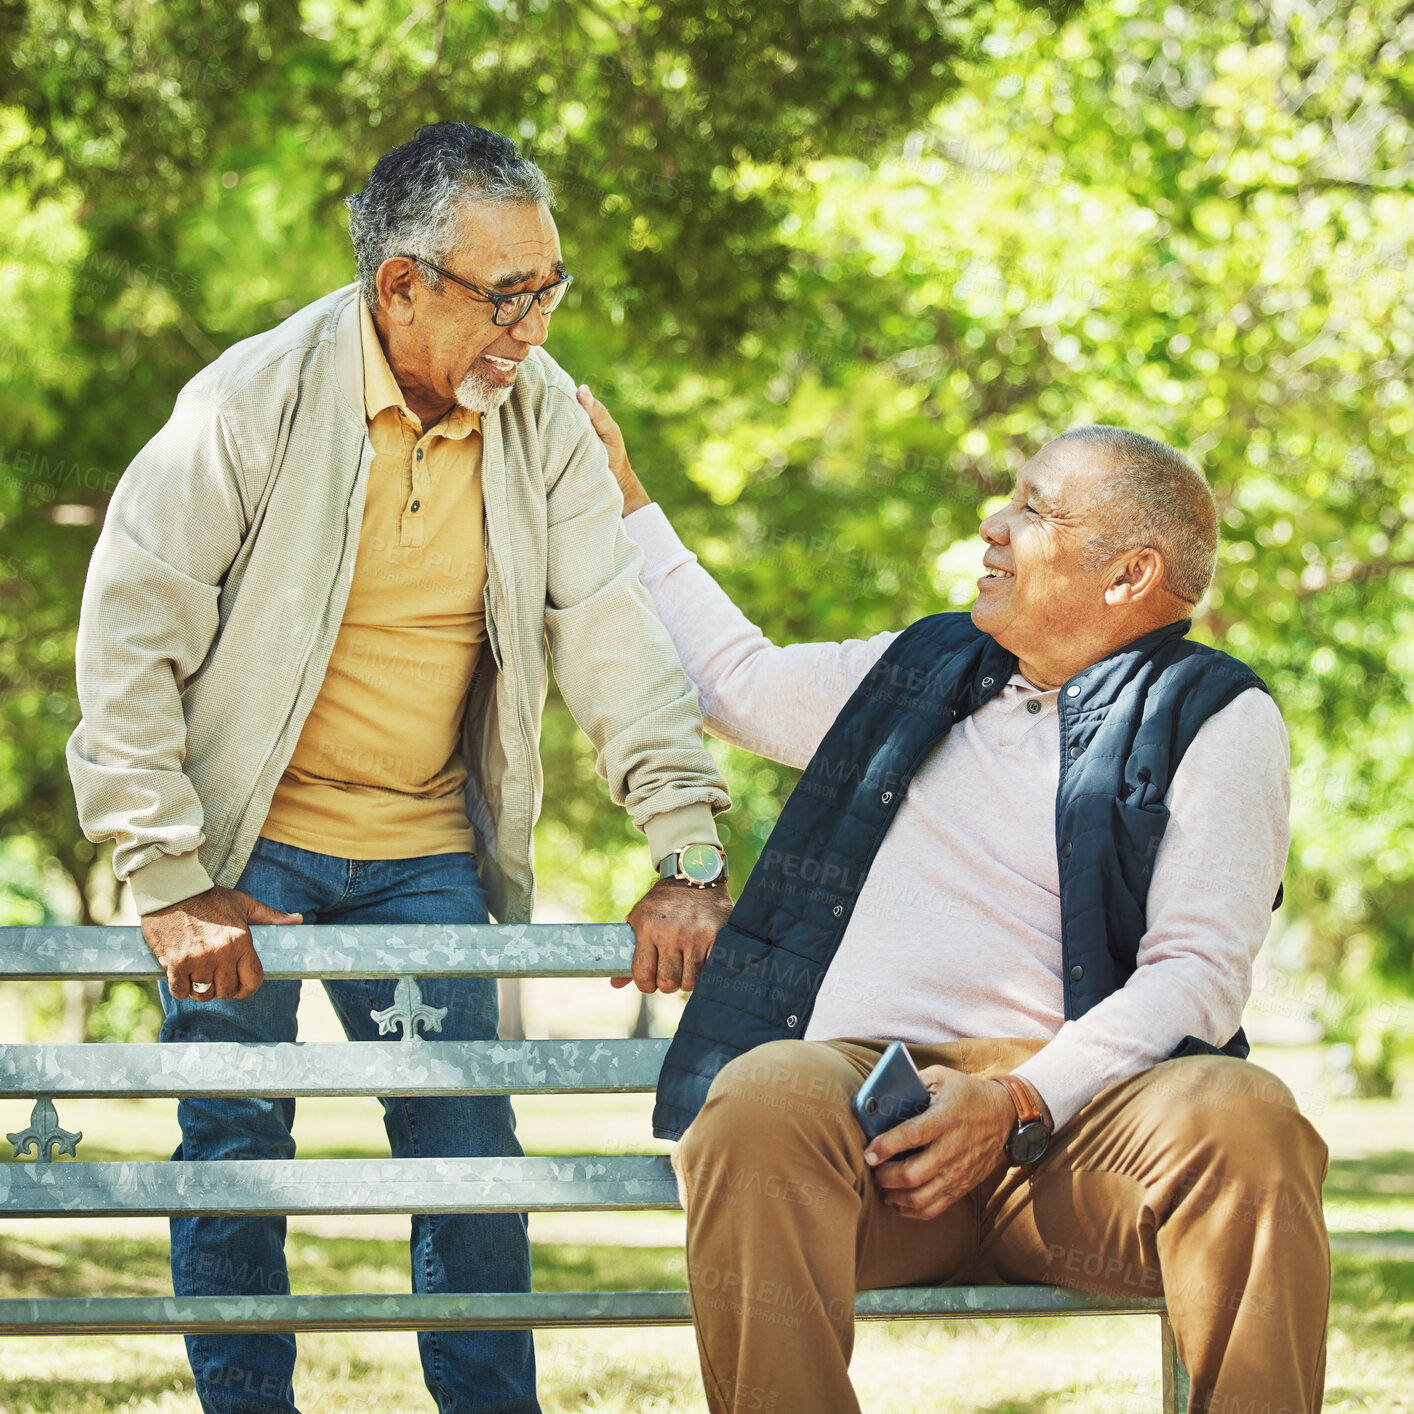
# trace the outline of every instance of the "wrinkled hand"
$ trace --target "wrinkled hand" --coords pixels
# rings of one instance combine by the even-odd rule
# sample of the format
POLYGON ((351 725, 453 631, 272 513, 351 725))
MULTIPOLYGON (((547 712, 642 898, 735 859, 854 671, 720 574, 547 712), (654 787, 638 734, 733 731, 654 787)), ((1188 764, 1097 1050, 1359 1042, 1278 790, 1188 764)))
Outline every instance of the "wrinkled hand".
POLYGON ((251 924, 286 925, 302 923, 302 915, 279 912, 239 891, 213 885, 212 889, 141 917, 142 937, 166 972, 173 998, 201 1001, 248 998, 260 987, 264 973, 249 930, 251 924), (191 982, 211 982, 210 991, 192 992, 191 982))
POLYGON ((622 432, 603 404, 594 398, 587 385, 580 384, 577 391, 578 400, 587 413, 608 454, 609 465, 624 498, 624 516, 650 503, 650 498, 630 465, 622 432))
POLYGON ((1016 1109, 1005 1088, 992 1080, 983 1080, 938 1066, 930 1066, 919 1072, 933 1099, 927 1111, 877 1136, 865 1150, 865 1161, 874 1166, 875 1181, 885 1190, 885 1200, 909 1217, 931 1220, 968 1193, 1005 1162, 1004 1145, 1016 1122, 1016 1109), (922 1151, 902 1161, 889 1162, 896 1154, 919 1147, 922 1151))
POLYGON ((634 929, 636 941, 631 978, 611 978, 611 985, 619 989, 633 982, 642 993, 691 991, 718 932, 731 913, 732 900, 725 883, 703 888, 690 886, 683 881, 670 879, 657 882, 629 913, 627 921, 634 929))

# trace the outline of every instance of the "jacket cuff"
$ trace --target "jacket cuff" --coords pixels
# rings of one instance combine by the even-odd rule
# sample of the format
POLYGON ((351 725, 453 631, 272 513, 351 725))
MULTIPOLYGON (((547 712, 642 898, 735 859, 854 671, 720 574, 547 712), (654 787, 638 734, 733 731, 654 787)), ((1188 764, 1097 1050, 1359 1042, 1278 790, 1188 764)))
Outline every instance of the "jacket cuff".
POLYGON ((128 877, 136 911, 141 915, 151 913, 213 888, 213 882, 200 863, 196 850, 178 855, 160 853, 150 862, 133 871, 128 877))
POLYGON ((649 818, 644 824, 654 868, 670 853, 694 843, 720 843, 710 804, 702 802, 680 807, 649 818))

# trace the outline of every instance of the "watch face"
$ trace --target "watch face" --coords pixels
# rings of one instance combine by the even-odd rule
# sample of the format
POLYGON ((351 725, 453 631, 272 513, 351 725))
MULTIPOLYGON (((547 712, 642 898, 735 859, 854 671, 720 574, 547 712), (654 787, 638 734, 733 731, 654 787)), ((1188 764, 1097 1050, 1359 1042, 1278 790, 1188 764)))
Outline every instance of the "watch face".
POLYGON ((1009 1156, 1015 1165, 1027 1165, 1035 1163, 1044 1155, 1049 1143, 1050 1135, 1041 1121, 1033 1121, 1018 1126, 1011 1136, 1007 1146, 1009 1156))
POLYGON ((680 856, 680 869, 692 881, 704 884, 714 882, 723 873, 723 866, 720 854, 714 847, 704 844, 695 844, 683 849, 680 856))

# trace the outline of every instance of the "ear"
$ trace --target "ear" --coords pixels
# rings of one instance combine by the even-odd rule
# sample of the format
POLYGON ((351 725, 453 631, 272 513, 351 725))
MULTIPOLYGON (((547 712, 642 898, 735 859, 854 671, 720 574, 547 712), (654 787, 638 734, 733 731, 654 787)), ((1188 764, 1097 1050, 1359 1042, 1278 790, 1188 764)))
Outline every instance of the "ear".
POLYGON ((1138 603, 1159 593, 1164 576, 1164 565, 1161 553, 1153 548, 1143 548, 1127 552, 1114 562, 1107 573, 1105 595, 1106 603, 1113 606, 1138 603))
POLYGON ((379 297, 379 309, 395 322, 408 325, 413 322, 419 288, 425 288, 417 278, 415 264, 406 258, 396 257, 384 261, 378 270, 376 279, 379 297))

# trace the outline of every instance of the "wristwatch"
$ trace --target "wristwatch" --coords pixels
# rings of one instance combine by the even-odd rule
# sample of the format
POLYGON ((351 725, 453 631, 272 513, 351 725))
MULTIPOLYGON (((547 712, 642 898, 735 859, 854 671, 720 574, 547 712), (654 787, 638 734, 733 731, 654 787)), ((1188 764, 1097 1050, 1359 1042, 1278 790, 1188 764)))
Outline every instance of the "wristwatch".
POLYGON ((690 887, 706 888, 726 881, 727 875, 727 862, 724 850, 718 844, 696 843, 670 853, 661 860, 658 869, 660 878, 685 880, 690 887))
POLYGON ((1005 1142, 1005 1149, 1008 1160, 1014 1166, 1029 1166, 1039 1161, 1046 1151, 1051 1135, 1029 1085, 1014 1074, 995 1078, 1008 1092, 1016 1109, 1018 1121, 1005 1142))

